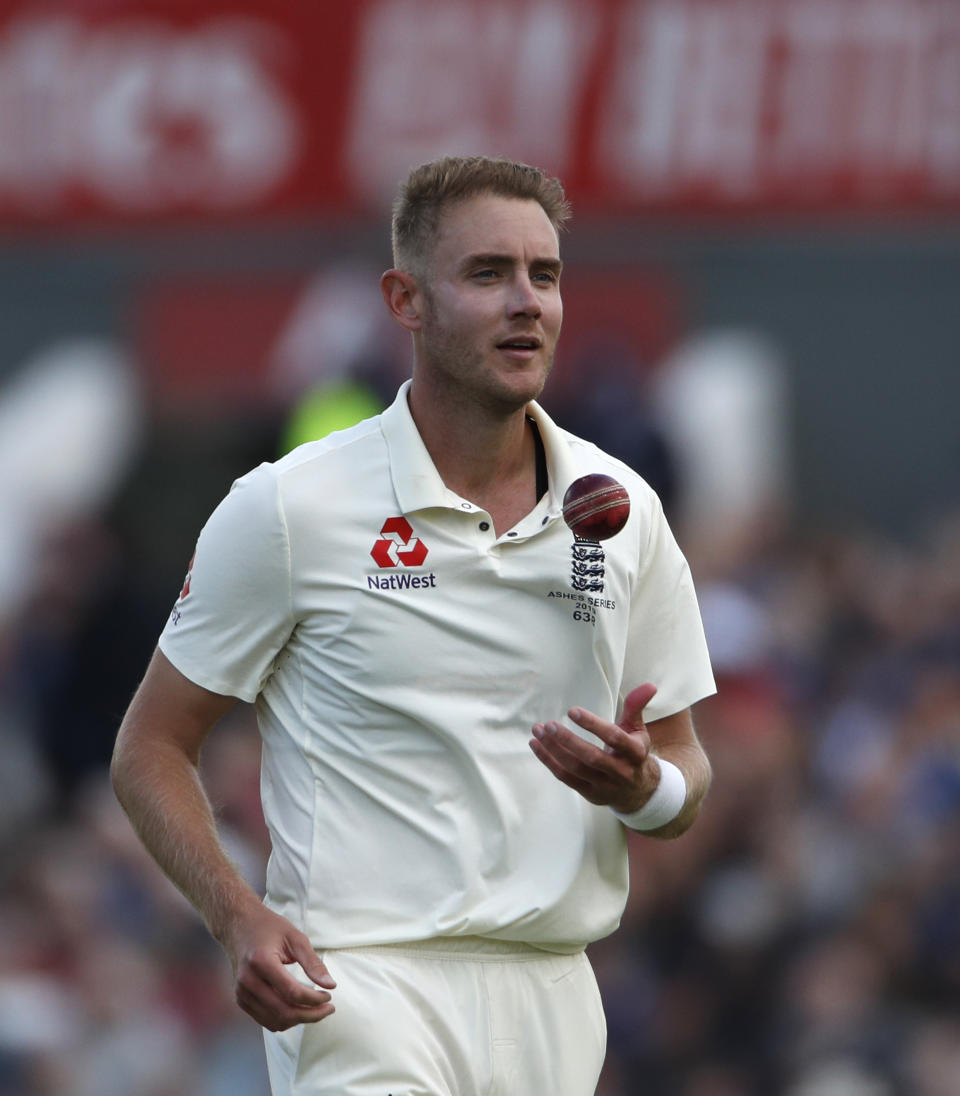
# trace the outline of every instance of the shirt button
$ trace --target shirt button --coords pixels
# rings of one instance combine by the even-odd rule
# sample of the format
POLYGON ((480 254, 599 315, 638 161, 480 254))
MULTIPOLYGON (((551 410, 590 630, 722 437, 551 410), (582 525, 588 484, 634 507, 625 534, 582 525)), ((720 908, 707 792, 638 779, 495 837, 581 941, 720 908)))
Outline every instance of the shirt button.
POLYGON ((549 519, 549 517, 544 517, 541 524, 544 526, 548 523, 549 519))
POLYGON ((509 537, 515 537, 518 535, 516 531, 511 531, 507 533, 508 538, 509 537))
POLYGON ((484 520, 479 523, 479 527, 481 531, 486 531, 490 529, 490 524, 484 520))
POLYGON ((462 502, 461 504, 461 508, 465 510, 471 510, 472 508, 471 504, 468 502, 462 502))

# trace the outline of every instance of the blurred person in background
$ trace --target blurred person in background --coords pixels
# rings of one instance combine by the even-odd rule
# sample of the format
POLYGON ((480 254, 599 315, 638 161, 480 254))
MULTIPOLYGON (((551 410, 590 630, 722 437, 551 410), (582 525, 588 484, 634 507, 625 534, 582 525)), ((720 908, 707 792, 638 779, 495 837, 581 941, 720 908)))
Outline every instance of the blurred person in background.
POLYGON ((368 267, 344 261, 315 275, 303 290, 270 351, 270 388, 286 410, 280 435, 278 455, 283 455, 300 445, 354 425, 385 410, 408 373, 407 348, 400 331, 383 308, 376 278, 368 267))
POLYGON ((592 441, 640 474, 656 493, 669 519, 676 501, 678 487, 675 455, 653 410, 642 364, 627 340, 608 337, 601 331, 592 333, 587 350, 581 350, 573 364, 574 384, 568 384, 558 406, 558 416, 572 433, 592 441))
POLYGON ((413 376, 384 414, 244 476, 206 524, 177 605, 120 730, 113 762, 114 786, 146 846, 203 916, 231 959, 239 1004, 265 1028, 271 1080, 275 1093, 483 1092, 589 1094, 595 1089, 604 1054, 606 1027, 584 945, 615 930, 627 896, 627 828, 671 839, 691 826, 710 782, 710 767, 693 729, 690 707, 714 686, 688 569, 650 488, 626 466, 555 426, 535 402, 549 373, 561 321, 559 237, 568 209, 560 183, 525 165, 479 158, 438 160, 411 173, 394 210, 394 266, 381 280, 389 313, 414 340, 413 376), (237 698, 256 702, 264 744, 262 796, 273 842, 265 905, 229 862, 196 771, 202 743, 237 698), (632 522, 603 548, 603 577, 589 603, 571 591, 571 534, 562 520, 560 499, 573 479, 602 469, 628 484, 632 522))

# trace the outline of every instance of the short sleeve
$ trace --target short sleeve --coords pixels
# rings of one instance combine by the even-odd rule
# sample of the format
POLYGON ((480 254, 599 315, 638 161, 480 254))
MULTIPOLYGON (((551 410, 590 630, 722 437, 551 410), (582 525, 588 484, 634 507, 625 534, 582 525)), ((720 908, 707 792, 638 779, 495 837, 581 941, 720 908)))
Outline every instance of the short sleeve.
POLYGON ((193 682, 214 692, 252 702, 266 684, 277 656, 291 634, 294 623, 291 602, 289 543, 273 466, 263 464, 236 482, 202 529, 184 586, 159 640, 160 649, 173 665, 193 682))
POLYGON ((632 598, 621 700, 634 687, 648 681, 657 686, 657 693, 645 710, 645 719, 656 720, 683 710, 716 690, 700 614, 689 566, 674 538, 658 500, 654 497, 649 535, 632 598))

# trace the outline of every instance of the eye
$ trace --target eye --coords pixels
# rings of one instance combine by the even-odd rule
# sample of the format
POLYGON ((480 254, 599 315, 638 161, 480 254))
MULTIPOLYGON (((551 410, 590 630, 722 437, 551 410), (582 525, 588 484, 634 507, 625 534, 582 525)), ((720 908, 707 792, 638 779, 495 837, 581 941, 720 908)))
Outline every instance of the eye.
POLYGON ((475 280, 486 281, 494 280, 498 276, 498 272, 494 269, 490 268, 484 268, 476 271, 472 276, 475 280))
POLYGON ((558 277, 553 271, 547 270, 543 270, 532 274, 532 280, 544 284, 554 284, 558 281, 558 277))

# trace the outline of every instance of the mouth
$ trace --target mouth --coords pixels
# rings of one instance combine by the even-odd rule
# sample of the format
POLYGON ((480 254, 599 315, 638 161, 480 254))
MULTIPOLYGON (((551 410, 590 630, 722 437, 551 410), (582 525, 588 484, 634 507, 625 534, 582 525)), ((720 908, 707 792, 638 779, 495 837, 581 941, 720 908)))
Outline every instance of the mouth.
POLYGON ((497 349, 514 356, 528 357, 537 352, 542 346, 542 340, 534 336, 516 336, 497 343, 497 349))

